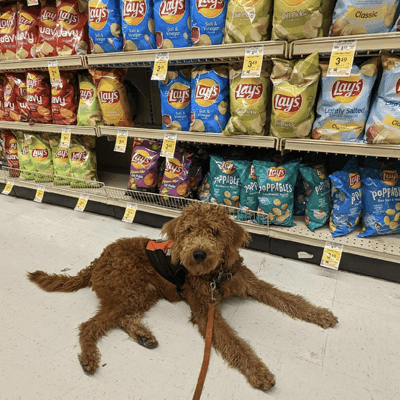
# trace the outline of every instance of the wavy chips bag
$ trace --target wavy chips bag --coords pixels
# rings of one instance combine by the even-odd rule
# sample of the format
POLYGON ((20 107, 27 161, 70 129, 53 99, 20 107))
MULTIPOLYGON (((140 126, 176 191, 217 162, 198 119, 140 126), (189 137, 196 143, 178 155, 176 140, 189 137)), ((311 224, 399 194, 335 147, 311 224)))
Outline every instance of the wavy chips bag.
POLYGON ((322 87, 316 110, 317 116, 313 126, 312 138, 315 139, 350 142, 355 142, 360 141, 364 130, 369 111, 370 100, 372 95, 372 90, 378 74, 378 59, 374 58, 365 62, 360 66, 353 64, 350 77, 328 77, 326 74, 328 67, 328 63, 321 63, 322 75, 321 83, 322 87))
POLYGON ((13 60, 17 58, 16 54, 17 52, 17 12, 23 5, 18 3, 17 4, 9 5, 5 7, 0 18, 0 31, 1 53, 1 58, 4 60, 13 60))
POLYGON ((4 90, 5 76, 1 75, 0 76, 0 121, 3 120, 4 116, 4 90))
POLYGON ((320 73, 319 64, 319 55, 317 52, 300 61, 289 60, 273 59, 274 67, 271 76, 271 80, 273 84, 272 107, 270 130, 270 134, 279 138, 306 138, 310 133, 314 119, 314 105, 316 98, 320 73))
POLYGON ((102 125, 102 115, 99 101, 95 84, 93 82, 91 75, 87 74, 78 74, 79 82, 79 105, 77 119, 77 126, 98 126, 102 125))
POLYGON ((52 110, 53 122, 54 124, 69 125, 75 125, 77 120, 76 106, 77 104, 77 97, 75 85, 75 72, 68 72, 60 71, 61 85, 52 84, 52 110))
POLYGON ((184 154, 181 154, 179 151, 174 153, 174 158, 165 158, 165 168, 160 189, 160 194, 165 196, 182 197, 187 197, 190 192, 190 167, 192 162, 191 158, 184 154))
POLYGON ((21 121, 21 114, 18 106, 15 88, 14 81, 8 78, 7 74, 4 81, 3 91, 4 105, 3 120, 8 121, 21 121))
POLYGON ((33 122, 38 123, 52 123, 51 104, 51 93, 50 78, 48 72, 41 72, 31 71, 26 74, 27 96, 27 103, 30 117, 33 122))
POLYGON ((15 99, 19 121, 25 122, 29 121, 30 118, 27 103, 27 93, 26 78, 24 74, 14 73, 7 73, 6 76, 15 94, 15 99))
POLYGON ((39 26, 40 6, 30 6, 24 5, 18 14, 17 21, 17 59, 25 59, 36 58, 36 49, 38 40, 39 32, 39 26))
POLYGON ((29 151, 31 158, 33 166, 35 172, 39 172, 35 176, 35 182, 48 182, 53 181, 53 176, 54 172, 52 154, 51 148, 49 142, 44 135, 32 134, 28 140, 29 144, 29 151))
POLYGON ((36 50, 36 57, 52 57, 57 56, 57 11, 55 1, 41 0, 41 10, 39 20, 39 25, 38 38, 36 50))
POLYGON ((19 167, 22 171, 21 172, 20 177, 27 180, 34 180, 35 177, 33 172, 34 168, 30 154, 29 150, 30 136, 21 131, 13 131, 17 139, 17 145, 18 155, 19 167))
POLYGON ((5 154, 5 158, 9 167, 12 168, 19 169, 20 167, 19 163, 18 154, 17 140, 13 133, 9 132, 2 132, 1 135, 4 144, 5 154))

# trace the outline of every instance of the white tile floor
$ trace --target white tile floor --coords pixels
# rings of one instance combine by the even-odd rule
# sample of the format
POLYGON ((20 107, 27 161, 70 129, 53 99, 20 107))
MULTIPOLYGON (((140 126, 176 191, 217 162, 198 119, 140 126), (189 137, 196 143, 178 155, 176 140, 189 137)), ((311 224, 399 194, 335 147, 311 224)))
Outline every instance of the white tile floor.
MULTIPOLYGON (((189 322, 189 308, 183 303, 173 305, 162 301, 148 313, 145 319, 159 341, 159 348, 148 350, 136 344, 123 331, 115 330, 101 341, 102 367, 94 376, 85 376, 77 360, 78 347, 77 326, 94 314, 98 301, 89 288, 70 294, 44 292, 26 279, 26 271, 41 269, 54 273, 67 269, 69 274, 75 274, 99 254, 104 246, 119 237, 142 235, 158 238, 159 230, 139 225, 129 225, 113 219, 0 195, 0 361, 0 400, 70 400, 74 399, 95 400, 191 400, 202 360, 203 342, 196 329, 189 322)), ((342 272, 327 271, 316 266, 250 251, 243 251, 247 265, 261 277, 283 289, 304 295, 316 304, 332 308, 340 322, 336 328, 325 331, 319 327, 294 320, 254 301, 230 300, 223 308, 224 316, 243 338, 249 341, 259 355, 276 375, 277 385, 267 394, 251 388, 242 375, 227 366, 221 358, 213 352, 202 398, 212 400, 253 400, 262 399, 297 400, 394 400, 400 398, 400 285, 342 272)))

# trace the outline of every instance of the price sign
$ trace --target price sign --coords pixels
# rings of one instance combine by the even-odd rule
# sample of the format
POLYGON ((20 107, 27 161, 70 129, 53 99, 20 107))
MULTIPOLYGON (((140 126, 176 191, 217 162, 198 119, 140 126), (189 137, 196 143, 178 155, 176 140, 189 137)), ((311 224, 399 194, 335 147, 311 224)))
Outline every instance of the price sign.
POLYGON ((338 41, 333 43, 333 46, 331 56, 327 73, 327 76, 342 77, 347 77, 351 75, 351 70, 353 63, 356 49, 357 41, 355 40, 348 40, 346 41, 338 41))
POLYGON ((11 181, 7 181, 6 185, 2 192, 2 194, 8 195, 12 190, 14 183, 11 181))
POLYGON ((27 5, 30 6, 35 6, 39 4, 39 0, 27 0, 27 5))
POLYGON ((241 78, 256 78, 260 77, 263 59, 263 46, 251 46, 246 47, 241 78))
POLYGON ((82 194, 78 200, 76 207, 75 205, 75 210, 78 211, 83 212, 85 209, 89 199, 89 197, 88 195, 84 195, 82 194))
POLYGON ((69 128, 62 128, 61 139, 60 143, 60 147, 64 148, 68 148, 70 147, 71 139, 71 129, 69 128))
POLYGON ((343 249, 343 245, 341 244, 336 243, 327 241, 324 250, 321 262, 321 266, 332 269, 337 270, 339 269, 339 266, 342 254, 343 249))
POLYGON ((124 130, 118 130, 117 136, 115 144, 114 151, 117 152, 125 153, 127 145, 128 135, 128 131, 124 130))
POLYGON ((167 133, 164 136, 164 138, 161 151, 161 157, 174 158, 174 154, 176 146, 177 136, 177 134, 167 133))
POLYGON ((168 65, 169 55, 168 51, 163 53, 157 53, 155 57, 155 60, 151 80, 165 80, 168 70, 168 65))
POLYGON ((37 202, 41 203, 43 199, 45 190, 45 187, 41 186, 39 186, 36 192, 36 194, 34 200, 36 202, 37 202))
POLYGON ((129 203, 128 202, 122 221, 125 222, 132 223, 135 217, 137 209, 137 204, 129 203))
POLYGON ((62 85, 60 74, 58 66, 58 61, 56 60, 50 60, 52 61, 48 61, 48 67, 51 83, 52 85, 59 86, 61 87, 62 85))

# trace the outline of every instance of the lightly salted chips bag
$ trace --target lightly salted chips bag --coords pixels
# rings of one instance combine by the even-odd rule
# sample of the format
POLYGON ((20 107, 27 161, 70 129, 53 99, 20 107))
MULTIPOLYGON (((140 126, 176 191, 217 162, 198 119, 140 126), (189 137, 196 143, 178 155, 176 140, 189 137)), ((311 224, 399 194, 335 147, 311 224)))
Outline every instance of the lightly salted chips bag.
POLYGON ((365 138, 368 143, 381 144, 379 143, 400 145, 400 58, 385 52, 382 56, 383 73, 380 82, 377 95, 372 106, 366 125, 366 133, 365 138))
POLYGON ((358 66, 354 63, 351 69, 351 75, 348 77, 332 77, 326 76, 328 64, 324 62, 320 64, 322 72, 321 82, 322 86, 321 93, 317 105, 316 112, 317 116, 313 126, 312 139, 351 142, 361 141, 369 111, 370 100, 372 95, 372 91, 378 74, 378 58, 373 58, 358 66))
POLYGON ((229 72, 230 86, 230 110, 231 116, 223 132, 226 135, 242 135, 244 134, 264 136, 267 119, 268 100, 270 96, 270 90, 271 86, 269 78, 270 64, 264 61, 259 78, 241 78, 242 66, 237 64, 231 67, 229 72))
POLYGON ((102 125, 102 116, 99 99, 98 98, 96 87, 90 74, 78 74, 79 84, 79 102, 77 120, 77 126, 98 126, 102 125))
POLYGON ((191 90, 190 69, 184 69, 180 70, 171 70, 167 72, 167 78, 163 81, 159 81, 159 87, 161 99, 162 125, 162 129, 166 130, 189 131, 190 125, 190 110, 191 90))
POLYGON ((230 116, 228 111, 229 107, 229 91, 228 66, 215 66, 208 68, 205 66, 201 66, 192 70, 191 74, 192 78, 191 83, 191 117, 190 131, 221 133, 224 129, 230 116))
POLYGON ((362 208, 362 196, 361 179, 356 159, 353 157, 341 171, 337 171, 329 176, 332 186, 332 211, 329 225, 332 237, 338 237, 347 235, 353 231, 360 221, 362 208))
POLYGON ((293 226, 297 225, 293 221, 294 191, 299 169, 300 159, 296 159, 279 165, 271 161, 266 161, 254 160, 253 162, 259 188, 258 203, 258 212, 264 214, 266 217, 258 217, 257 222, 265 225, 270 224, 286 226, 293 226))
POLYGON ((271 76, 271 80, 273 85, 272 108, 270 130, 270 135, 280 138, 306 138, 310 133, 314 119, 314 105, 317 93, 320 73, 319 62, 319 53, 315 52, 306 58, 298 61, 279 59, 273 59, 274 65, 271 76))

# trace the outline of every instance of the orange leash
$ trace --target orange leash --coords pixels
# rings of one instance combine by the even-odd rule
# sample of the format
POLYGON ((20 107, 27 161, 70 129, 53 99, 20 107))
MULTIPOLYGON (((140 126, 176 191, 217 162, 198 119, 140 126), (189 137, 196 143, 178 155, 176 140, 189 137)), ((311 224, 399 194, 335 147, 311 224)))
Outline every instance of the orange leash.
POLYGON ((213 332, 214 316, 215 308, 215 303, 213 302, 209 304, 208 317, 206 333, 205 349, 204 354, 203 361, 198 380, 196 388, 194 393, 193 400, 198 400, 200 399, 204 384, 209 364, 211 349, 212 338, 213 332))

